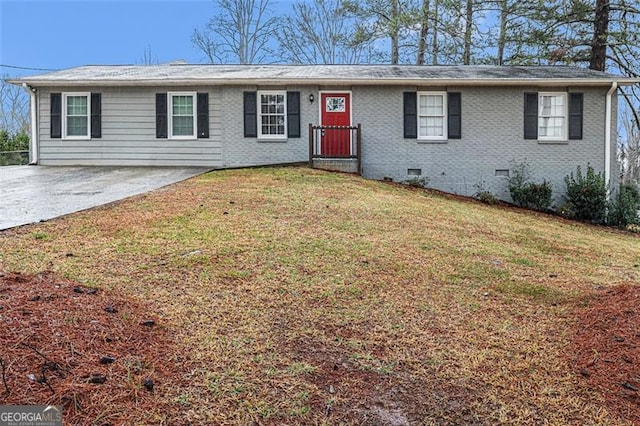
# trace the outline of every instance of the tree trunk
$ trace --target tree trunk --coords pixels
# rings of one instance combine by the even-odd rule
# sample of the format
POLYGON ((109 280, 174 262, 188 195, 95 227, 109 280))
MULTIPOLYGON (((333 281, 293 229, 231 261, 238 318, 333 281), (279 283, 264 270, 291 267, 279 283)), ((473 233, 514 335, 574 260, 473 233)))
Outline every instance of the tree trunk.
POLYGON ((589 68, 600 71, 605 71, 606 65, 606 54, 608 42, 608 32, 610 12, 610 0, 597 0, 596 3, 594 25, 594 31, 591 49, 589 68))
POLYGON ((434 0, 434 12, 432 16, 433 26, 432 25, 433 30, 432 51, 432 64, 437 66, 438 62, 439 47, 438 42, 438 29, 439 9, 439 0, 434 0))
POLYGON ((423 0, 421 15, 420 30, 418 44, 417 58, 416 65, 424 65, 427 46, 427 37, 429 25, 429 6, 430 0, 423 0))
POLYGON ((500 15, 500 22, 498 39, 497 44, 497 65, 504 65, 504 56, 506 41, 506 30, 508 14, 508 0, 500 0, 500 7, 501 10, 500 15))
POLYGON ((398 4, 399 0, 391 0, 391 19, 389 23, 390 34, 391 44, 391 65, 397 65, 399 61, 399 6, 398 4))
POLYGON ((465 28, 464 40, 463 63, 465 65, 469 65, 471 61, 472 29, 473 31, 473 0, 466 0, 465 28))

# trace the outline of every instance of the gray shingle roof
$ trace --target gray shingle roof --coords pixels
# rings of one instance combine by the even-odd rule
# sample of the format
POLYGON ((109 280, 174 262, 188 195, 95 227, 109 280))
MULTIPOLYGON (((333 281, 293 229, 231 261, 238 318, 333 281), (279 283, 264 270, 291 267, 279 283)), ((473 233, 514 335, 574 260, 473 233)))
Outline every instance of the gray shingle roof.
POLYGON ((163 64, 159 65, 89 65, 12 80, 13 83, 27 83, 34 86, 57 85, 152 85, 238 84, 417 84, 505 85, 548 84, 574 84, 605 85, 616 81, 620 84, 634 84, 639 80, 582 68, 562 66, 505 67, 495 66, 422 66, 402 65, 398 66, 384 65, 213 65, 163 64))

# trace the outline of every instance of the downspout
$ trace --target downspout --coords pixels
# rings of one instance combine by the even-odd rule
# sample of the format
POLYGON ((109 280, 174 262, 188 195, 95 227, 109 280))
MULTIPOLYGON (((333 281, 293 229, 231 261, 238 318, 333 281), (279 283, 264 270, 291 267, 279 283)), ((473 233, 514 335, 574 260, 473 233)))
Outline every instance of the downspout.
POLYGON ((607 93, 606 97, 605 126, 605 163, 604 167, 605 175, 605 183, 608 189, 610 184, 611 174, 611 138, 612 116, 612 97, 613 93, 617 90, 618 84, 617 82, 612 82, 612 86, 607 93))
POLYGON ((30 145, 30 160, 29 165, 34 165, 38 164, 38 151, 39 147, 38 140, 37 107, 37 93, 36 89, 23 82, 22 86, 30 95, 31 132, 30 145))

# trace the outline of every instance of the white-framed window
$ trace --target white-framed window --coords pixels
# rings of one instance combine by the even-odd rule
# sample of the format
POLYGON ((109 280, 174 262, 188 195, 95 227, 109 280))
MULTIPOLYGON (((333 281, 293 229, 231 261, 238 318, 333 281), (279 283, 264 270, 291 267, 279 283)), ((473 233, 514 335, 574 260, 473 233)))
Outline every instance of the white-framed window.
POLYGON ((174 139, 196 139, 196 115, 197 111, 196 106, 196 92, 168 92, 168 116, 169 138, 174 139))
POLYGON ((551 140, 562 141, 567 140, 567 136, 568 122, 567 124, 568 110, 567 93, 561 92, 540 92, 538 95, 538 140, 551 140))
POLYGON ((448 138, 447 131, 447 92, 417 92, 418 100, 417 112, 418 128, 418 139, 427 140, 445 140, 448 138))
POLYGON ((287 136, 286 130, 287 126, 286 103, 286 91, 258 91, 257 95, 258 109, 258 138, 267 139, 285 139, 287 136))
POLYGON ((86 92, 69 92, 63 94, 63 103, 62 107, 63 111, 62 117, 63 139, 90 139, 91 132, 90 125, 90 116, 91 112, 90 93, 86 92))

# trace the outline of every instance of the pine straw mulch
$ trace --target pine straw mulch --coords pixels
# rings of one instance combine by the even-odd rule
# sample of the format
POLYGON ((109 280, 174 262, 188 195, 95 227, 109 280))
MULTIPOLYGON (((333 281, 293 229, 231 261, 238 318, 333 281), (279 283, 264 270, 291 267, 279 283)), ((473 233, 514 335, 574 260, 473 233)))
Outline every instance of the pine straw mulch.
POLYGON ((570 349, 570 357, 576 372, 590 390, 597 392, 604 399, 610 411, 635 424, 640 424, 640 286, 626 284, 606 290, 600 295, 594 297, 585 308, 579 310, 576 314, 578 324, 570 349))
POLYGON ((162 412, 172 411, 162 396, 176 373, 169 366, 168 360, 172 347, 167 331, 148 308, 140 302, 120 296, 115 296, 98 289, 82 286, 48 272, 32 275, 0 272, 0 404, 30 405, 35 404, 62 405, 64 424, 95 424, 104 425, 127 424, 150 420, 155 423, 161 422, 162 412), (145 415, 144 420, 133 416, 145 415))

